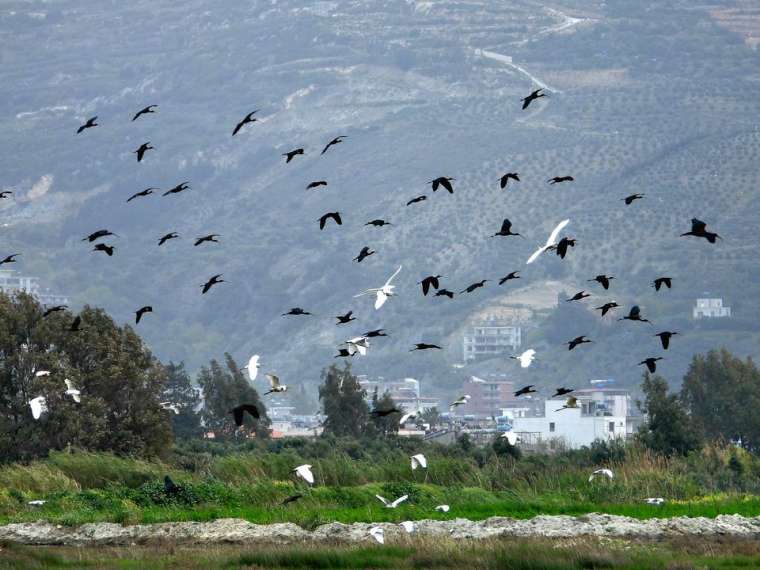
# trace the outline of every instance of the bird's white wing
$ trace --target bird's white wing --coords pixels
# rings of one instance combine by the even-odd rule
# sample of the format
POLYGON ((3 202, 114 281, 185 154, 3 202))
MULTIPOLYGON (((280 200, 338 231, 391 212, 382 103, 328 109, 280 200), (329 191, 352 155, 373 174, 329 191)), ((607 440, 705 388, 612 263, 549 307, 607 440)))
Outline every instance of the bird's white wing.
POLYGON ((63 380, 67 388, 67 390, 71 390, 75 389, 71 381, 67 378, 63 380))
POLYGON ((384 286, 384 288, 389 286, 391 282, 398 274, 401 271, 402 267, 403 266, 399 266, 399 268, 394 273, 386 282, 384 286))
POLYGON ((413 417, 417 414, 414 413, 407 413, 403 415, 402 416, 399 421, 399 425, 402 425, 412 417, 413 417))
POLYGON ((267 373, 265 376, 269 381, 272 389, 276 389, 280 386, 280 382, 279 377, 273 374, 271 374, 267 373))
POLYGON ((29 401, 33 416, 35 420, 39 419, 42 414, 47 411, 46 401, 43 396, 39 396, 29 401))
POLYGON ((384 532, 382 528, 378 527, 373 527, 369 530, 369 534, 380 544, 384 544, 384 532))
POLYGON ((548 247, 556 244, 559 233, 568 225, 570 221, 569 219, 565 219, 557 225, 551 233, 544 247, 548 247))
POLYGON ((383 291, 379 290, 376 293, 376 300, 374 306, 375 310, 379 310, 385 303, 387 301, 388 297, 383 291))
POLYGON ((546 247, 542 246, 537 249, 528 259, 526 263, 526 264, 530 264, 536 260, 546 249, 546 247))
POLYGON ((426 457, 422 454, 418 454, 411 456, 412 464, 412 469, 416 469, 417 465, 423 468, 427 468, 427 462, 426 457))
POLYGON ((259 355, 255 354, 249 360, 247 368, 248 368, 248 374, 251 381, 254 381, 257 377, 259 365, 259 355))
POLYGON ((449 505, 447 505, 443 504, 445 505, 440 505, 436 506, 434 510, 441 512, 448 512, 450 509, 449 505))
POLYGON ((388 500, 381 496, 376 494, 376 498, 382 502, 385 506, 387 506, 391 503, 388 500))
POLYGON ((310 484, 314 484, 314 478, 309 465, 302 465, 296 468, 296 473, 310 484))
POLYGON ((397 507, 399 504, 407 500, 408 499, 408 495, 404 495, 394 500, 391 504, 390 502, 390 507, 393 508, 397 507))
POLYGON ((404 521, 398 524, 404 528, 404 529, 407 533, 411 533, 415 530, 415 526, 413 522, 411 521, 404 521))
POLYGON ((48 376, 51 374, 50 371, 44 370, 40 370, 35 373, 35 377, 43 377, 48 376))
POLYGON ((501 437, 505 438, 508 442, 510 445, 514 446, 517 442, 517 434, 511 431, 507 431, 509 432, 504 432, 501 437))
POLYGON ((536 351, 533 349, 529 349, 521 354, 520 359, 520 363, 522 368, 528 368, 534 359, 535 353, 536 351))
POLYGON ((354 299, 361 296, 375 293, 381 290, 381 288, 370 288, 356 295, 354 295, 354 299))

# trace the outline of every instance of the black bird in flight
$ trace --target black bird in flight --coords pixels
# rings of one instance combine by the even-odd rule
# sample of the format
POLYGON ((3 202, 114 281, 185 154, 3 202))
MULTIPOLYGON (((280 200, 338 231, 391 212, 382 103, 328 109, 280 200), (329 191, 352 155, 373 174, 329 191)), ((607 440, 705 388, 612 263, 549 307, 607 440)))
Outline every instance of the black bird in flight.
POLYGON ((232 136, 235 136, 245 124, 256 122, 257 120, 253 115, 259 111, 255 110, 246 115, 235 127, 232 133, 232 136))
POLYGON ((434 344, 422 343, 416 343, 415 348, 410 350, 410 352, 413 351, 418 351, 432 349, 437 349, 441 350, 442 348, 439 346, 434 344))
POLYGON ((422 291, 424 296, 426 297, 432 286, 433 289, 438 290, 440 285, 439 280, 442 276, 440 275, 432 275, 426 277, 419 283, 422 287, 422 291))
POLYGON ((524 387, 515 392, 514 393, 514 397, 519 397, 519 396, 537 392, 538 391, 532 389, 534 385, 528 385, 524 387))
POLYGON ((338 354, 333 357, 336 358, 340 358, 351 357, 355 356, 355 352, 353 353, 349 352, 349 350, 345 348, 339 348, 338 350, 338 354))
POLYGON ((222 274, 218 274, 211 277, 205 284, 201 285, 202 289, 202 294, 206 294, 214 285, 225 282, 222 278, 221 280, 222 274))
POLYGON ((188 185, 190 181, 186 181, 181 183, 174 187, 164 192, 162 196, 166 196, 170 194, 177 194, 190 188, 188 185))
POLYGON ((445 296, 449 298, 449 299, 453 299, 454 295, 454 293, 446 289, 440 289, 436 292, 435 297, 445 296))
POLYGON ((369 246, 364 246, 358 255, 358 256, 353 259, 355 261, 359 262, 359 263, 367 257, 376 253, 374 250, 370 250, 369 246))
POLYGON ((237 427, 242 427, 244 419, 244 415, 247 411, 254 419, 260 419, 260 413, 258 409, 255 405, 251 404, 242 404, 232 409, 227 412, 233 414, 233 418, 235 423, 237 427))
POLYGON ((287 313, 280 315, 282 316, 295 315, 295 316, 302 315, 311 315, 311 313, 301 308, 297 307, 293 308, 291 308, 287 313))
POLYGON ((113 255, 114 251, 114 246, 109 246, 103 243, 99 243, 97 244, 96 244, 92 251, 101 251, 105 253, 110 257, 113 255))
POLYGON ((160 246, 164 244, 166 242, 172 239, 175 239, 179 237, 179 234, 176 232, 171 232, 166 234, 159 239, 158 244, 160 246))
POLYGON ((522 107, 523 110, 527 109, 530 104, 535 100, 542 97, 546 97, 546 93, 542 93, 543 89, 537 89, 532 92, 526 97, 521 100, 523 104, 522 107))
POLYGON ((392 225, 392 224, 382 219, 375 219, 365 224, 365 226, 369 226, 370 225, 377 227, 381 227, 387 225, 392 225))
POLYGON ((133 122, 138 119, 141 115, 156 113, 153 109, 157 108, 157 105, 149 105, 136 113, 133 118, 132 121, 133 122))
POLYGON ((328 212, 319 218, 319 224, 320 230, 324 229, 328 219, 333 219, 337 225, 342 225, 342 220, 339 212, 328 212))
POLYGON ((151 150, 155 149, 152 147, 150 141, 142 144, 139 148, 132 152, 137 155, 137 162, 141 162, 147 150, 151 150))
POLYGON ((519 182, 520 180, 518 173, 514 172, 508 172, 503 175, 500 179, 500 188, 502 189, 506 188, 510 179, 519 182))
POLYGON ((89 118, 86 123, 80 126, 77 131, 77 134, 79 134, 85 130, 100 125, 95 121, 97 120, 97 116, 96 116, 89 118))
POLYGON ((605 275, 596 275, 593 279, 589 279, 588 282, 596 282, 602 285, 603 289, 608 290, 610 285, 610 281, 614 279, 614 277, 605 275))
POLYGON ((370 331, 366 332, 363 336, 367 338, 382 337, 387 337, 388 335, 386 334, 384 329, 377 329, 370 331))
POLYGON ((572 176, 556 176, 546 181, 548 182, 552 185, 558 183, 574 181, 574 177, 572 176))
POLYGON ((300 494, 296 494, 288 497, 281 502, 279 506, 284 506, 290 503, 297 501, 303 497, 304 496, 300 494))
POLYGON ((576 239, 564 237, 552 248, 556 250, 556 254, 562 259, 564 259, 568 251, 568 247, 575 247, 576 243, 576 239))
POLYGON ((603 317, 612 309, 619 307, 620 305, 613 301, 614 302, 609 302, 599 307, 596 307, 595 310, 600 310, 601 312, 601 316, 603 317))
POLYGON ((691 236, 705 238, 710 243, 715 244, 717 239, 723 239, 716 233, 707 231, 706 227, 706 223, 694 218, 691 220, 692 226, 691 231, 681 234, 681 237, 686 236, 691 236))
POLYGON ((582 290, 574 295, 574 296, 568 299, 566 299, 566 302, 578 301, 591 296, 591 295, 582 290))
POLYGON ((555 393, 551 398, 559 397, 570 393, 574 391, 574 388, 570 388, 560 387, 558 388, 557 388, 555 393))
POLYGON ((519 233, 515 233, 511 232, 512 222, 508 219, 504 219, 501 226, 501 229, 490 237, 505 236, 503 237, 512 236, 518 236, 523 237, 519 233))
POLYGON ((14 259, 22 254, 10 254, 0 261, 0 265, 8 263, 15 263, 17 259, 14 259))
POLYGON ((663 359, 662 357, 650 357, 638 363, 640 365, 645 365, 651 374, 656 372, 656 362, 663 359))
POLYGON ((166 475, 164 478, 164 490, 167 495, 177 495, 183 491, 183 487, 174 483, 170 476, 166 475))
POLYGON ((286 153, 283 153, 282 156, 286 157, 286 164, 290 162, 294 159, 295 156, 304 154, 304 149, 302 148, 298 148, 293 150, 286 153))
POLYGON ((4 199, 13 194, 13 191, 5 190, 4 191, 0 191, 0 199, 4 199))
POLYGON ((68 308, 66 305, 58 305, 49 308, 45 310, 43 314, 43 318, 45 318, 54 313, 64 311, 68 308))
POLYGON ((314 181, 308 184, 306 188, 306 190, 308 190, 322 186, 327 186, 327 181, 323 180, 318 180, 320 181, 314 181))
POLYGON ((407 206, 427 200, 427 196, 426 195, 422 195, 408 201, 405 206, 407 206))
POLYGON ((460 290, 460 294, 467 293, 471 293, 477 289, 483 287, 488 280, 484 278, 484 280, 474 283, 470 285, 465 289, 461 291, 460 290))
POLYGON ((568 350, 572 350, 578 346, 585 343, 590 343, 594 342, 585 337, 585 335, 581 335, 566 343, 564 343, 568 345, 568 350))
POLYGON ((520 272, 516 271, 514 271, 500 279, 498 285, 502 285, 509 280, 518 279, 521 277, 517 274, 520 272))
POLYGON ((345 315, 341 315, 334 317, 339 321, 335 324, 341 325, 339 324, 346 324, 352 321, 356 320, 357 319, 351 315, 353 315, 353 311, 348 311, 345 315))
POLYGON ((210 242, 219 243, 217 239, 215 239, 221 236, 217 234, 211 234, 197 238, 195 242, 194 241, 194 246, 198 246, 206 242, 210 242))
POLYGON ((634 305, 630 310, 628 315, 618 319, 619 321, 624 320, 629 320, 633 321, 644 322, 652 324, 650 321, 641 317, 641 312, 639 306, 634 305))
POLYGON ((138 192, 134 194, 129 198, 128 198, 126 202, 129 202, 136 198, 141 197, 145 197, 149 195, 154 193, 154 190, 158 190, 158 188, 151 187, 139 192, 138 192))
POLYGON ((370 412, 372 416, 379 417, 385 417, 395 413, 402 414, 404 411, 394 407, 387 409, 377 409, 370 412))
POLYGON ((667 350, 669 347, 670 340, 672 336, 679 334, 678 332, 674 331, 664 331, 653 335, 660 338, 661 343, 664 350, 667 350))
POLYGON ((322 154, 324 154, 331 146, 339 144, 343 142, 343 139, 347 138, 347 136, 337 136, 328 143, 323 149, 321 153, 322 154))
POLYGON ((144 314, 153 312, 153 310, 152 306, 143 306, 135 312, 136 318, 134 323, 139 324, 144 314))
POLYGON ((667 289, 671 289, 672 285, 672 277, 659 277, 654 280, 652 285, 657 292, 661 289, 662 285, 665 285, 667 289))
POLYGON ((455 193, 450 182, 456 179, 449 177, 439 177, 427 183, 432 184, 432 189, 434 193, 440 187, 444 188, 451 194, 455 193))
POLYGON ((68 329, 68 332, 80 332, 81 330, 81 318, 80 316, 76 316, 73 320, 68 329))
POLYGON ((119 237, 118 235, 113 233, 106 229, 101 229, 89 235, 82 239, 82 241, 86 241, 93 242, 101 238, 109 236, 119 237))
POLYGON ((625 203, 625 205, 630 205, 636 200, 644 198, 644 194, 640 194, 636 193, 631 195, 630 195, 622 199, 625 203))

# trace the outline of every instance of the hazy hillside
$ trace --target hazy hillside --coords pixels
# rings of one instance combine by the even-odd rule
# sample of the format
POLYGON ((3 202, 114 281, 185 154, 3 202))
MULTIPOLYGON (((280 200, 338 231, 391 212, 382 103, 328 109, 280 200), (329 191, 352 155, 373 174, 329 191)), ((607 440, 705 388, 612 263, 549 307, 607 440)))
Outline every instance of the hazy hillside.
POLYGON ((613 377, 624 383, 638 383, 641 358, 660 354, 655 331, 680 330, 660 370, 677 382, 693 352, 723 344, 740 355, 760 356, 760 272, 758 265, 760 66, 751 36, 760 23, 735 2, 568 2, 549 6, 529 1, 335 1, 203 2, 58 0, 5 2, 0 10, 0 129, 0 186, 16 193, 0 205, 2 253, 23 252, 16 269, 41 277, 80 304, 99 305, 126 322, 136 308, 150 303, 156 309, 137 328, 163 360, 186 360, 191 369, 226 350, 242 360, 253 350, 262 354, 263 366, 295 381, 314 382, 342 339, 383 326, 391 336, 373 343, 369 357, 353 359, 356 372, 421 377, 452 387, 466 370, 452 373, 451 364, 461 361, 460 328, 469 317, 509 304, 517 285, 496 286, 498 278, 516 269, 523 272, 519 287, 538 293, 548 286, 595 294, 583 306, 539 311, 526 330, 527 343, 540 349, 536 367, 522 372, 510 361, 484 363, 472 368, 514 374, 516 380, 558 383, 613 377), (548 255, 526 268, 525 259, 565 216, 578 245, 564 261, 548 255), (694 298, 707 292, 723 298, 736 314, 734 320, 695 324, 690 318, 694 298), (453 299, 423 298, 416 283, 427 274, 444 274, 444 286, 457 292, 476 280, 491 279, 485 289, 453 299), (590 309, 612 299, 627 307, 636 302, 655 324, 603 322, 590 309), (399 295, 376 313, 369 298, 352 299, 363 288, 380 286, 400 263, 399 295), (114 258, 92 252, 81 237, 101 227, 118 233, 114 258), (696 215, 725 238, 717 245, 679 236, 696 215), (165 190, 187 179, 192 189, 176 196, 151 196, 125 204, 128 196, 151 185, 165 190), (521 112, 519 100, 536 87, 531 76, 548 87, 549 96, 521 112), (455 194, 431 193, 425 182, 440 175, 455 177, 455 194), (343 213, 344 225, 319 231, 317 217, 335 209, 343 213), (231 138, 232 127, 249 111, 259 108, 261 120, 231 138), (490 238, 506 216, 525 238, 490 238), (443 343, 444 354, 408 353, 413 342, 443 343), (655 294, 649 282, 662 274, 674 277, 674 290, 655 294), (583 333, 597 342, 569 353, 561 343, 583 333), (522 182, 503 192, 497 178, 507 170, 519 171, 522 182), (201 297, 200 285, 217 272, 229 281, 201 297), (193 248, 191 239, 211 232, 222 234, 221 243, 193 248), (609 293, 587 280, 600 272, 616 276, 609 293), (356 326, 335 327, 333 316, 354 309, 356 326), (132 151, 148 139, 156 148, 138 165, 132 151), (132 114, 147 104, 159 104, 158 113, 131 122, 132 114), (99 116, 100 126, 75 136, 76 128, 89 116, 99 116), (279 317, 295 305, 314 312, 316 317, 279 317), (286 165, 281 154, 302 145, 307 154, 286 165), (351 260, 365 244, 378 251, 359 265, 351 260), (572 174, 576 183, 549 186, 548 177, 572 174), (335 135, 349 136, 321 157, 321 147, 335 135), (156 239, 172 230, 183 237, 158 248, 156 239), (647 196, 627 208, 620 198, 637 191, 647 196), (382 229, 363 226, 377 216, 395 224, 382 229), (307 182, 328 179, 329 187, 305 192, 307 182), (406 201, 425 192, 429 200, 406 208, 406 201))

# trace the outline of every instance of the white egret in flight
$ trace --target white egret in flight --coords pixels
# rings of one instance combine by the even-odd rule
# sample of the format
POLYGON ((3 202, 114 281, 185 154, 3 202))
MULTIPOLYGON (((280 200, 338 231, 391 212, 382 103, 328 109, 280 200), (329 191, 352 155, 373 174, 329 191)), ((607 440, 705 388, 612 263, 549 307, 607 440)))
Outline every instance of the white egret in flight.
POLYGON ((394 292, 395 286, 391 285, 391 281, 396 277, 403 267, 399 266, 395 273, 391 276, 381 288, 370 288, 354 296, 355 298, 361 296, 374 293, 376 294, 376 300, 374 306, 376 310, 379 310, 387 300, 387 299, 395 294, 394 292))
POLYGON ((570 221, 569 219, 565 219, 557 225, 551 233, 544 246, 539 247, 530 257, 525 264, 530 264, 534 261, 545 251, 550 247, 556 245, 559 234, 570 221))

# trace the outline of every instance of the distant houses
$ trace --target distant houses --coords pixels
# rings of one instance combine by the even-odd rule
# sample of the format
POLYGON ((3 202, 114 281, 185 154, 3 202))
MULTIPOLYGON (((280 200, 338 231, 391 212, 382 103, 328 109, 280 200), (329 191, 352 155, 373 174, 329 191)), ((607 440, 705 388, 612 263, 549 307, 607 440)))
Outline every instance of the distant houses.
POLYGON ((463 335, 463 359, 465 363, 483 358, 490 358, 503 354, 510 354, 522 345, 522 331, 520 326, 500 321, 492 317, 483 321, 477 322, 467 327, 463 335))
POLYGON ((723 298, 698 298, 693 309, 693 319, 712 318, 726 318, 731 317, 731 307, 723 306, 723 298))
POLYGON ((40 285, 40 281, 38 277, 20 275, 17 271, 4 269, 0 271, 0 291, 10 295, 20 292, 23 292, 33 296, 44 306, 65 305, 69 303, 68 296, 52 292, 48 289, 43 289, 40 285))

